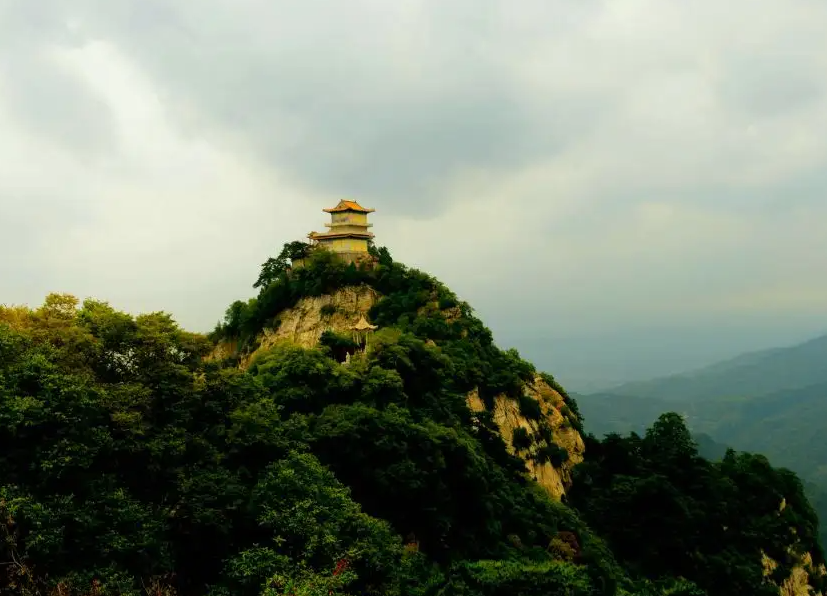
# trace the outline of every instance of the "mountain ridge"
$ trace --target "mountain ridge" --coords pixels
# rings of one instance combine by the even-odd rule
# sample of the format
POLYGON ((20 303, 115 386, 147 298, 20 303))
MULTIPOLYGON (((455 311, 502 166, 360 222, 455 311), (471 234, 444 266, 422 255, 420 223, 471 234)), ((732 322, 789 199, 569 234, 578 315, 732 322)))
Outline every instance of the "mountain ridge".
POLYGON ((827 335, 822 335, 791 346, 774 348, 747 353, 695 370, 644 381, 626 383, 600 392, 608 394, 643 397, 656 397, 676 401, 700 398, 714 390, 720 393, 725 391, 732 395, 743 395, 758 396, 778 390, 801 388, 827 381, 827 366, 818 364, 827 362, 827 335), (728 376, 733 379, 721 378, 728 376))

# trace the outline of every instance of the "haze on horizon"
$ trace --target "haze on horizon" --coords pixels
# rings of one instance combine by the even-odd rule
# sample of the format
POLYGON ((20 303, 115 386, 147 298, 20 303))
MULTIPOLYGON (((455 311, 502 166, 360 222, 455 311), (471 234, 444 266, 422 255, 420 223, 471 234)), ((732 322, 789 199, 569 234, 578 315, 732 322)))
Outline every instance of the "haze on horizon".
POLYGON ((744 351, 800 341, 827 331, 827 49, 827 4, 814 0, 656 2, 652 0, 481 2, 273 1, 88 0, 20 2, 0 0, 0 266, 0 302, 36 305, 52 290, 91 296, 133 312, 165 310, 190 330, 209 331, 232 300, 249 297, 260 264, 287 242, 323 226, 323 209, 348 196, 373 209, 374 232, 396 259, 434 274, 472 304, 503 345, 513 345, 567 384, 606 383, 692 368, 744 351))

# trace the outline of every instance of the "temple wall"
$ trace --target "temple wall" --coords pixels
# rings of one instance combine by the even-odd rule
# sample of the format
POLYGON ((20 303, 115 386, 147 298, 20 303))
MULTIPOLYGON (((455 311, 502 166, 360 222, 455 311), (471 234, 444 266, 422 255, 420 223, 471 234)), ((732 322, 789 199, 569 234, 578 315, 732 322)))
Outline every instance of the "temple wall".
POLYGON ((351 238, 336 238, 332 239, 320 239, 319 244, 326 249, 338 253, 366 253, 368 249, 367 240, 365 239, 351 238))
POLYGON ((364 226, 368 224, 367 213, 349 212, 337 212, 331 214, 331 221, 334 223, 348 223, 359 226, 364 226))
POLYGON ((349 224, 345 225, 339 225, 333 226, 329 228, 329 233, 336 233, 340 234, 349 233, 364 234, 369 233, 369 229, 363 225, 361 226, 354 224, 349 224))

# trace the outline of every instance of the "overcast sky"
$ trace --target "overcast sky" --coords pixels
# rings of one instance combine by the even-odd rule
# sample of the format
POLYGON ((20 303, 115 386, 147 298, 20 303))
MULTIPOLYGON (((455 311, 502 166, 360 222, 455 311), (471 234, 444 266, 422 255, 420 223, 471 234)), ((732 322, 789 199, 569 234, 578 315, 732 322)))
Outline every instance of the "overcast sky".
POLYGON ((827 328, 827 4, 820 0, 531 0, 373 1, 143 0, 0 0, 0 302, 38 304, 50 290, 96 297, 130 312, 166 310, 192 330, 210 330, 232 299, 249 297, 260 264, 283 244, 324 226, 322 209, 347 196, 376 209, 374 233, 396 258, 435 274, 474 305, 499 338, 575 373, 575 362, 627 367, 629 359, 706 358, 819 334, 827 328))

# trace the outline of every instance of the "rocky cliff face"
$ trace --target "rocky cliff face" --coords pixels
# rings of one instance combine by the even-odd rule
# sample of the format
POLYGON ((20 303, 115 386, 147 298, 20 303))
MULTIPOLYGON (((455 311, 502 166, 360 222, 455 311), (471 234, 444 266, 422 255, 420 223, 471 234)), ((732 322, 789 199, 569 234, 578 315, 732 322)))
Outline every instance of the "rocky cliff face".
MULTIPOLYGON (((552 430, 554 443, 568 452, 568 458, 559 468, 549 463, 536 463, 533 458, 540 443, 527 450, 516 450, 512 442, 516 428, 525 428, 532 436, 538 432, 540 421, 530 420, 521 414, 517 402, 505 396, 495 398, 493 417, 509 450, 525 460, 529 474, 553 496, 559 500, 571 483, 571 469, 583 459, 584 445, 582 437, 564 413, 563 397, 538 376, 533 381, 524 387, 525 394, 535 399, 540 403, 545 423, 552 430)), ((365 316, 380 296, 369 285, 341 288, 333 294, 301 299, 294 307, 285 310, 278 315, 276 324, 261 335, 256 350, 241 357, 240 367, 245 369, 256 355, 279 342, 290 342, 306 348, 314 347, 325 330, 347 332, 361 317, 365 316)), ((230 356, 237 347, 230 343, 221 342, 209 357, 216 359, 230 356)), ((473 392, 466 398, 471 411, 483 411, 485 406, 477 393, 473 392)), ((443 312, 447 319, 460 315, 457 308, 443 312)))
MULTIPOLYGON (((366 315, 380 295, 367 285, 339 289, 334 294, 303 298, 293 307, 282 311, 277 317, 273 328, 265 330, 258 339, 258 347, 250 353, 241 357, 240 368, 246 368, 257 354, 268 349, 279 342, 290 342, 308 349, 316 346, 322 333, 327 329, 339 332, 347 332, 361 317, 366 315)), ((233 355, 237 346, 230 342, 221 341, 208 358, 221 359, 233 355)))
MULTIPOLYGON (((525 394, 539 402, 543 413, 541 420, 530 420, 521 413, 517 402, 505 396, 496 396, 493 409, 493 417, 510 452, 520 456, 526 463, 530 475, 554 497, 560 499, 571 484, 571 471, 575 465, 583 461, 585 447, 582 437, 563 413, 565 404, 562 396, 538 376, 524 387, 525 394), (530 436, 536 436, 543 419, 552 429, 554 443, 566 450, 569 458, 557 468, 550 463, 537 463, 533 457, 542 443, 537 443, 525 450, 517 450, 514 445, 514 434, 517 428, 524 428, 530 436)), ((482 411, 487 409, 476 391, 468 395, 467 402, 471 411, 482 411)))
POLYGON ((265 349, 280 341, 288 341, 306 348, 314 347, 318 342, 320 335, 327 329, 346 333, 361 317, 366 315, 380 295, 366 284, 361 286, 343 288, 332 294, 302 299, 295 306, 280 313, 277 318, 278 323, 275 329, 266 331, 261 339, 260 349, 265 349))

